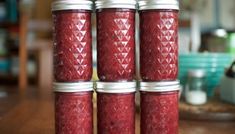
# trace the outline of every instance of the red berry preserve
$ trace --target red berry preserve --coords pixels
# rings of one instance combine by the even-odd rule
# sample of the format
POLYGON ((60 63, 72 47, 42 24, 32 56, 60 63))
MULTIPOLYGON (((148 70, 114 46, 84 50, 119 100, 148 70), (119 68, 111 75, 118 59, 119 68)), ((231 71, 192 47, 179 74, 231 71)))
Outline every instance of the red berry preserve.
POLYGON ((135 73, 135 8, 136 0, 117 0, 119 1, 111 0, 98 0, 96 3, 97 28, 97 59, 98 63, 97 66, 98 76, 101 81, 129 81, 133 80, 135 73))
POLYGON ((177 0, 151 0, 149 1, 140 1, 139 3, 140 27, 140 72, 142 80, 147 81, 171 81, 177 79, 178 71, 178 12, 179 8, 177 0))
POLYGON ((81 0, 83 1, 75 0, 60 0, 62 1, 57 1, 52 4, 53 23, 54 25, 53 32, 54 64, 54 77, 55 81, 60 82, 70 82, 83 81, 87 81, 91 80, 92 74, 92 45, 91 47, 92 42, 91 31, 91 18, 92 2, 87 0, 81 0))
POLYGON ((119 134, 117 133, 126 134, 135 134, 135 82, 97 82, 97 118, 98 134, 119 134))
POLYGON ((144 82, 139 85, 141 85, 140 90, 140 106, 141 112, 140 116, 141 118, 140 122, 141 126, 141 134, 178 134, 178 92, 181 86, 177 85, 159 85, 154 86, 145 82, 144 82), (145 83, 144 85, 143 87, 143 83, 145 83))
POLYGON ((93 90, 92 86, 93 86, 92 82, 81 82, 79 83, 54 83, 55 99, 55 133, 58 134, 66 134, 64 133, 71 134, 93 134, 93 104, 92 100, 93 94, 92 90, 93 90))

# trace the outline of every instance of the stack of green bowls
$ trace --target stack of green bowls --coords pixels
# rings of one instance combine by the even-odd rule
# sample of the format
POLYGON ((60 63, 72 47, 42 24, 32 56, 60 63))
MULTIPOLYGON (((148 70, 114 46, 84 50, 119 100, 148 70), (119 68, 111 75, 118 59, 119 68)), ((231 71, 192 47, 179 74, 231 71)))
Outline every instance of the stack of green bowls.
POLYGON ((213 96, 214 94, 214 90, 220 83, 220 81, 224 73, 225 69, 225 68, 229 67, 232 62, 234 59, 234 55, 223 53, 190 53, 188 54, 180 54, 179 57, 179 73, 178 77, 180 80, 182 85, 185 85, 187 81, 187 74, 188 70, 197 69, 204 69, 206 72, 207 94, 209 96, 213 96))

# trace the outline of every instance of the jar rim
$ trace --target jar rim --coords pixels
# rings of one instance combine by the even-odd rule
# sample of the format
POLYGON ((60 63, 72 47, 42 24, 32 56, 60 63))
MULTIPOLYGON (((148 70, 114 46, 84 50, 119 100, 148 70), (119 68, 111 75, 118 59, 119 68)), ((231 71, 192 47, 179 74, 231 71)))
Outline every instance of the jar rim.
POLYGON ((179 80, 174 80, 176 81, 171 81, 155 82, 140 82, 140 89, 138 90, 142 91, 155 92, 162 92, 173 91, 177 91, 181 89, 181 88, 179 80))
POLYGON ((176 91, 180 91, 181 88, 183 88, 179 85, 173 85, 169 86, 162 86, 156 87, 158 86, 154 87, 140 87, 139 91, 140 89, 140 91, 151 92, 165 92, 176 91))
POLYGON ((135 92, 136 90, 136 82, 132 81, 133 82, 96 82, 96 90, 97 92, 108 93, 126 93, 135 92))
POLYGON ((81 9, 88 10, 92 10, 93 2, 89 0, 80 0, 82 1, 78 0, 80 1, 76 0, 58 0, 60 1, 56 1, 52 3, 51 7, 52 11, 65 10, 72 10, 81 9))
POLYGON ((93 82, 72 82, 66 83, 58 82, 54 82, 53 85, 54 92, 78 92, 89 91, 93 91, 93 82))
POLYGON ((138 2, 139 8, 139 10, 143 10, 156 9, 166 9, 179 10, 179 4, 178 0, 142 0, 138 2))
POLYGON ((132 9, 136 9, 136 2, 137 4, 136 0, 97 0, 95 3, 95 5, 96 9, 109 8, 123 8, 132 9))
POLYGON ((174 80, 176 81, 168 81, 154 82, 146 82, 140 81, 140 87, 159 87, 168 86, 179 85, 180 84, 179 80, 174 80))

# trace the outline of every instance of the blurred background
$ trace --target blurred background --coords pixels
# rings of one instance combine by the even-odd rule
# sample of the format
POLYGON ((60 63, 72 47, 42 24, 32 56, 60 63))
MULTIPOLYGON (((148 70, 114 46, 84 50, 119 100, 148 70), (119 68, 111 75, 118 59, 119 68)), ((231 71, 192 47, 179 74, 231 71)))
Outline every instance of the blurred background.
POLYGON ((43 83, 49 85, 52 78, 51 72, 52 68, 52 51, 51 36, 52 38, 51 12, 50 7, 52 0, 0 0, 0 85, 13 86, 19 85, 19 88, 25 88, 29 85, 39 85, 43 83))
MULTIPOLYGON (((179 73, 178 77, 181 82, 182 90, 180 108, 182 118, 190 118, 216 120, 216 119, 225 120, 235 120, 235 68, 232 64, 234 60, 235 56, 235 0, 180 0, 180 4, 179 39, 179 73), (216 115, 209 118, 208 113, 216 113, 216 115), (224 113, 229 114, 229 116, 224 116, 224 113), (192 91, 202 91, 200 92, 190 92, 192 91), (221 114, 218 118, 218 113, 221 114)), ((0 0, 0 87, 1 97, 6 97, 7 95, 3 90, 6 86, 12 90, 21 89, 23 90, 29 87, 50 88, 52 81, 52 24, 50 7, 52 0, 0 0)), ((95 30, 95 15, 93 15, 93 42, 94 66, 96 65, 95 52, 96 39, 95 30)), ((93 79, 97 79, 96 72, 94 68, 94 75, 93 79)), ((139 46, 137 37, 137 48, 139 46)), ((138 24, 137 26, 137 36, 138 34, 138 24)), ((138 14, 137 19, 138 22, 138 14)), ((138 56, 138 48, 137 53, 138 56)))

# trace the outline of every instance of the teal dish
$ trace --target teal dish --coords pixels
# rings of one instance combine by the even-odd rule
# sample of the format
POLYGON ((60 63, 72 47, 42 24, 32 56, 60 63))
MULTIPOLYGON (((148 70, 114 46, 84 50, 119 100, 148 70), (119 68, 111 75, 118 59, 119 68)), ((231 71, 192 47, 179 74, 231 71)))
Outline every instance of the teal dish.
POLYGON ((209 97, 213 96, 214 94, 214 90, 220 83, 220 81, 224 73, 225 68, 229 67, 235 56, 230 54, 224 53, 192 53, 188 54, 180 54, 179 57, 179 70, 178 79, 180 79, 182 85, 185 85, 187 81, 187 76, 188 70, 193 69, 203 69, 206 71, 207 75, 206 80, 207 78, 207 93, 209 97))

